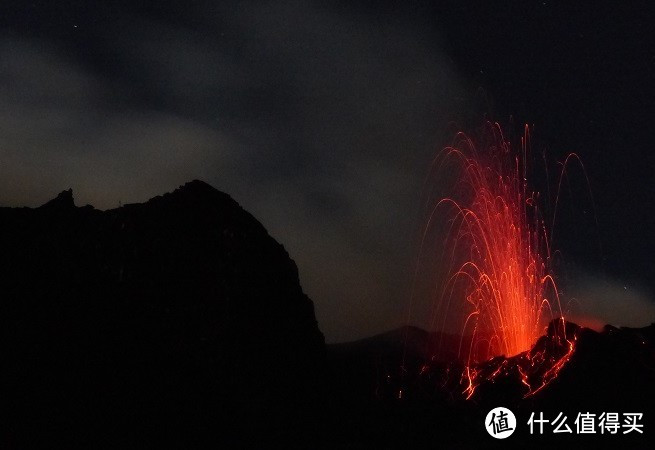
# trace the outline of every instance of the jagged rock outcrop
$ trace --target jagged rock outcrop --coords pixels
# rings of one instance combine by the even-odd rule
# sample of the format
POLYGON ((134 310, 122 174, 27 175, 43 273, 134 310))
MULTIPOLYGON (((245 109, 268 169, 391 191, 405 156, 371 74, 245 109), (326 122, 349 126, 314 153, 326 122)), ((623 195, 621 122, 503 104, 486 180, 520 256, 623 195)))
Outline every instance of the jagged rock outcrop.
POLYGON ((51 440, 67 447, 143 448, 162 443, 178 448, 231 441, 243 443, 256 436, 282 434, 297 422, 307 424, 316 408, 323 369, 324 340, 315 320, 313 304, 300 287, 297 268, 282 246, 269 236, 264 227, 229 196, 200 181, 190 182, 173 192, 144 202, 105 211, 75 206, 71 189, 38 208, 0 208, 0 320, 2 325, 3 371, 8 376, 10 396, 5 399, 12 411, 11 423, 4 423, 4 442, 19 447, 33 439, 51 440))

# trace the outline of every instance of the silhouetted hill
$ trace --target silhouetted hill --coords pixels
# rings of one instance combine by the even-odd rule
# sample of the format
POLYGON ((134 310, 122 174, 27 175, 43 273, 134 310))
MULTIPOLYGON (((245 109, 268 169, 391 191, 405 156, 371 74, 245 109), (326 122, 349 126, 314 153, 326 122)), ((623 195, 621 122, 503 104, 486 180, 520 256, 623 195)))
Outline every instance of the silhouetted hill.
POLYGON ((436 359, 437 354, 440 362, 453 362, 458 360, 457 351, 461 341, 466 349, 468 339, 452 334, 436 332, 429 332, 414 326, 404 326, 374 336, 351 342, 328 345, 328 358, 332 369, 340 375, 333 378, 336 385, 341 385, 340 392, 349 392, 346 401, 350 402, 354 399, 362 399, 388 396, 387 391, 392 378, 396 379, 403 371, 418 373, 422 365, 436 359))
POLYGON ((330 354, 354 354, 386 356, 392 357, 402 354, 412 357, 419 357, 423 359, 429 359, 436 355, 443 361, 453 361, 458 359, 458 350, 460 345, 465 349, 471 338, 448 333, 436 332, 429 332, 417 327, 408 325, 370 337, 350 342, 334 344, 329 345, 330 354))
POLYGON ((269 236, 263 226, 226 194, 195 180, 168 194, 143 202, 105 211, 75 206, 71 189, 38 208, 0 208, 0 317, 2 333, 2 371, 9 395, 3 397, 4 409, 11 411, 2 425, 3 447, 18 449, 40 444, 51 448, 186 448, 218 443, 300 438, 294 429, 310 430, 322 389, 325 349, 311 302, 299 285, 297 267, 282 246, 269 236))

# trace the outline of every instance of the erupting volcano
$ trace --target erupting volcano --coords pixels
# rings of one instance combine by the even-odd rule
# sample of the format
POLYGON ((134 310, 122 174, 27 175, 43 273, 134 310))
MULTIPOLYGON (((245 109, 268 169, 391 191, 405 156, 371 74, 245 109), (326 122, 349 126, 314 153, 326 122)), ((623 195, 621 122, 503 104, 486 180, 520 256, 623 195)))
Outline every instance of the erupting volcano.
POLYGON ((466 364, 463 378, 467 397, 471 396, 481 376, 495 378, 504 372, 508 362, 514 362, 530 395, 554 377, 573 351, 574 336, 566 334, 562 307, 553 271, 553 255, 549 241, 549 232, 539 206, 539 193, 531 189, 529 182, 530 131, 527 124, 516 150, 507 139, 498 124, 487 123, 478 142, 459 132, 453 142, 436 157, 433 168, 442 180, 454 176, 451 195, 434 202, 424 234, 433 226, 441 226, 445 237, 440 243, 442 273, 433 312, 433 324, 442 329, 459 321, 461 337, 457 357, 466 364), (545 332, 548 322, 553 322, 546 337, 553 341, 557 350, 546 355, 542 352, 535 358, 533 347, 545 332), (481 369, 480 363, 496 356, 506 356, 504 364, 490 371, 481 369))
POLYGON ((449 222, 444 259, 448 264, 448 276, 439 300, 443 320, 447 319, 455 296, 465 299, 470 309, 462 329, 462 334, 472 334, 470 357, 482 354, 488 357, 500 355, 512 356, 529 349, 543 332, 546 321, 561 313, 561 307, 554 279, 550 269, 551 257, 546 228, 537 204, 538 194, 528 188, 526 161, 529 144, 529 130, 526 125, 524 136, 521 140, 521 155, 516 155, 504 137, 500 126, 488 124, 490 142, 481 152, 467 135, 459 132, 454 143, 443 151, 440 170, 454 164, 461 174, 455 185, 456 196, 440 199, 435 208, 435 214, 449 222))

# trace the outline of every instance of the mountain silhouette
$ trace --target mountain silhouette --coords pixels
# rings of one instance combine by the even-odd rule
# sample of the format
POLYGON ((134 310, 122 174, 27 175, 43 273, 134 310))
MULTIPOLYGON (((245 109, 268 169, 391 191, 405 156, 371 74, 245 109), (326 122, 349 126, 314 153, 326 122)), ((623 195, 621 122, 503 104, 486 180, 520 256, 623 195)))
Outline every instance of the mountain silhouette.
POLYGON ((324 372, 324 338, 318 328, 311 300, 304 294, 299 283, 297 267, 282 246, 270 237, 262 225, 227 195, 200 181, 192 181, 171 193, 103 212, 90 206, 76 208, 70 188, 39 208, 0 208, 0 293, 3 357, 2 365, 9 394, 2 400, 12 413, 2 425, 3 445, 23 449, 33 444, 63 448, 178 448, 215 443, 246 442, 265 436, 269 440, 284 436, 311 423, 324 372))

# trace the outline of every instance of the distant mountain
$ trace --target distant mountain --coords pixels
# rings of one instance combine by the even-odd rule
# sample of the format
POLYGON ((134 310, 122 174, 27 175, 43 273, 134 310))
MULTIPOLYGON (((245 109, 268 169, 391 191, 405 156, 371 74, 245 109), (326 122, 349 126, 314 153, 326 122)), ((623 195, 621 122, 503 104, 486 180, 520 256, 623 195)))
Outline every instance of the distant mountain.
POLYGON ((466 348, 471 338, 438 332, 430 332, 414 326, 404 326, 371 337, 351 342, 327 345, 328 360, 331 373, 331 387, 334 391, 332 397, 337 399, 343 409, 369 414, 366 409, 371 401, 384 401, 396 398, 406 382, 413 382, 424 367, 445 367, 450 364, 458 364, 458 347, 466 348))
POLYGON ((26 448, 35 443, 60 448, 186 448, 200 444, 239 442, 297 434, 292 428, 307 429, 322 394, 325 358, 324 338, 317 325, 312 302, 300 288, 296 264, 256 219, 225 194, 200 181, 193 181, 168 194, 144 202, 101 212, 90 206, 75 207, 71 189, 38 208, 0 208, 0 320, 3 378, 9 394, 3 396, 4 408, 12 411, 0 428, 4 448, 26 448))
POLYGON ((414 326, 407 325, 370 337, 355 341, 329 345, 330 353, 335 354, 364 354, 382 356, 404 355, 413 358, 420 358, 426 360, 434 358, 444 361, 454 361, 458 359, 458 351, 461 347, 466 349, 471 337, 463 337, 453 334, 438 332, 430 332, 414 326))

